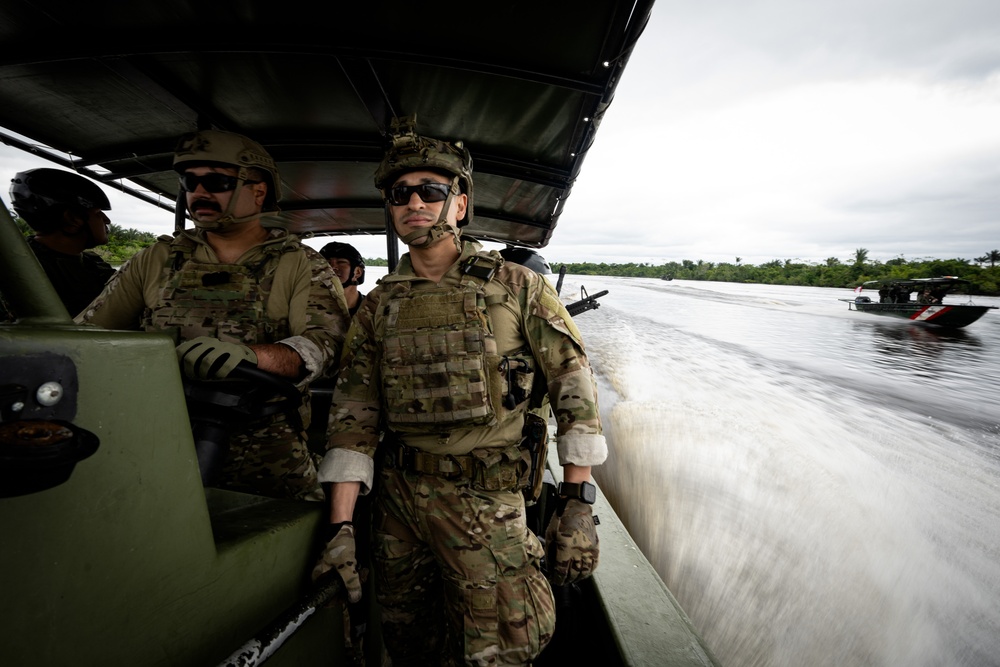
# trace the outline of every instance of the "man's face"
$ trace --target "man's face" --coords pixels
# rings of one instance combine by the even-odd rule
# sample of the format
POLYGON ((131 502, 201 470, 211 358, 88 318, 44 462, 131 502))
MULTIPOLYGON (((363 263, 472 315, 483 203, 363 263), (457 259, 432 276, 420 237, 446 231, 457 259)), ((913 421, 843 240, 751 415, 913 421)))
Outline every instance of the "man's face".
MULTIPOLYGON (((343 285, 352 279, 351 263, 348 259, 335 257, 328 260, 331 268, 343 285)), ((357 267, 353 272, 353 279, 356 280, 361 272, 361 268, 357 267)))
MULTIPOLYGON (((225 190, 212 192, 205 188, 205 184, 200 183, 193 189, 185 193, 188 210, 196 221, 205 222, 213 222, 221 218, 228 208, 233 197, 237 195, 236 190, 225 190)), ((240 190, 235 209, 231 212, 235 219, 260 213, 262 209, 267 187, 265 183, 254 183, 247 181, 240 190)), ((217 174, 236 178, 239 172, 236 168, 213 166, 195 166, 184 170, 184 174, 190 174, 197 178, 217 174)), ((209 185, 212 190, 218 187, 209 185)))
POLYGON ((85 250, 107 244, 108 240, 108 228, 111 221, 101 208, 95 207, 84 211, 74 210, 66 210, 63 214, 63 225, 60 229, 64 235, 83 241, 85 250))
POLYGON ((89 210, 86 225, 90 239, 87 244, 87 248, 91 248, 107 244, 108 240, 108 232, 110 220, 103 210, 95 207, 89 210))
MULTIPOLYGON (((444 201, 426 202, 414 191, 409 197, 406 204, 400 205, 389 204, 395 231, 401 237, 421 228, 432 226, 440 217, 444 201)), ((451 180, 447 177, 432 171, 412 171, 402 175, 394 181, 392 187, 405 186, 414 186, 427 183, 433 183, 450 186, 451 180)), ((452 198, 447 217, 448 224, 457 229, 457 220, 465 216, 468 198, 466 194, 459 194, 452 198)))

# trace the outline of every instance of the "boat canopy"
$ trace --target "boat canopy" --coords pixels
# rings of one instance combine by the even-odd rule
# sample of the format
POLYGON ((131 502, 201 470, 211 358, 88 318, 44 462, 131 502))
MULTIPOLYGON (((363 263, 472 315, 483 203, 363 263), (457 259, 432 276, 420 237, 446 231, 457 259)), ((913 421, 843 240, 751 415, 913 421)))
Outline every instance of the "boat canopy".
POLYGON ((948 276, 950 277, 908 279, 888 279, 865 281, 861 287, 869 289, 878 289, 882 287, 894 287, 911 292, 916 291, 921 291, 928 288, 938 292, 946 293, 962 286, 970 284, 968 280, 948 276))
POLYGON ((0 129, 0 141, 35 153, 173 212, 179 182, 170 165, 178 136, 196 129, 214 128, 242 133, 263 144, 278 163, 282 184, 280 224, 301 235, 385 234, 385 212, 372 178, 386 146, 392 117, 416 115, 418 133, 464 142, 474 156, 475 219, 465 233, 476 238, 540 248, 548 243, 634 46, 649 17, 653 0, 548 1, 531 3, 415 2, 376 0, 355 3, 247 0, 91 3, 68 0, 35 0, 0 4, 0 129))

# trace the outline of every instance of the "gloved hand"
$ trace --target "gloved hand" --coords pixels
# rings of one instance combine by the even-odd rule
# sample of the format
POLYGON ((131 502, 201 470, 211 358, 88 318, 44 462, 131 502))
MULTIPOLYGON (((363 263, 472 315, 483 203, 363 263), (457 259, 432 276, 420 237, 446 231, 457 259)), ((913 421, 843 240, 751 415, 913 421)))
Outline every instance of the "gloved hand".
POLYGON ((242 344, 224 342, 212 337, 202 336, 184 342, 177 346, 176 350, 184 375, 190 378, 205 380, 225 378, 240 362, 245 360, 257 364, 257 357, 254 351, 242 344))
POLYGON ((564 506, 560 504, 549 523, 545 533, 547 556, 551 581, 554 585, 563 586, 589 577, 596 570, 599 559, 599 542, 591 505, 576 499, 567 499, 564 506))
POLYGON ((338 528, 333 536, 326 544, 317 563, 312 572, 312 578, 314 582, 331 570, 335 570, 345 584, 349 603, 357 603, 362 597, 361 578, 358 571, 354 525, 350 522, 345 522, 341 524, 334 524, 330 529, 338 528))

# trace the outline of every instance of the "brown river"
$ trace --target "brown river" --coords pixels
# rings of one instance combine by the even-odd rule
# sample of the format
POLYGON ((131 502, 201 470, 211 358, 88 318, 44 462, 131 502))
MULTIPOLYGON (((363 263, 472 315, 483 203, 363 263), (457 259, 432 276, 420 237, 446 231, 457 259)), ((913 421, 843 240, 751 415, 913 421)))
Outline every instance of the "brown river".
MULTIPOLYGON (((1000 310, 951 335, 898 320, 853 312, 837 298, 854 296, 849 290, 567 275, 562 293, 570 301, 582 282, 591 293, 607 289, 601 308, 576 317, 601 384, 602 412, 612 454, 597 479, 633 535, 723 665, 734 667, 913 666, 1000 666, 1000 310)), ((1000 305, 1000 299, 976 298, 977 305, 1000 305)))

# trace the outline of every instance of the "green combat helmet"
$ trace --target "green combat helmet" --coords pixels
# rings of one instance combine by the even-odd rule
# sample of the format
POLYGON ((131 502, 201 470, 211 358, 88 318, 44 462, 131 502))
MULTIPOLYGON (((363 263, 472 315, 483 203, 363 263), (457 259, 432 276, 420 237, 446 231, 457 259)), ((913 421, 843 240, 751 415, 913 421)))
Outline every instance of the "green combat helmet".
POLYGON ((196 226, 205 229, 215 229, 257 218, 257 216, 234 218, 232 213, 245 181, 252 181, 250 169, 260 170, 268 187, 262 211, 275 213, 280 210, 277 203, 280 198, 280 176, 275 162, 268 152, 258 143, 240 134, 217 130, 204 130, 184 135, 179 139, 174 155, 173 169, 180 174, 189 167, 205 165, 238 168, 238 182, 224 217, 208 225, 195 222, 196 226))
POLYGON ((468 205, 463 219, 456 221, 459 228, 469 225, 473 218, 473 199, 472 158, 462 141, 450 142, 418 135, 415 130, 416 116, 410 116, 405 118, 394 118, 391 125, 392 143, 375 174, 375 184, 387 201, 390 189, 396 179, 404 173, 417 170, 428 170, 446 173, 452 176, 452 190, 444 204, 441 217, 429 230, 420 230, 402 239, 404 243, 410 243, 424 233, 428 234, 428 241, 424 245, 431 245, 445 234, 451 233, 444 219, 454 195, 464 192, 468 197, 468 205))

